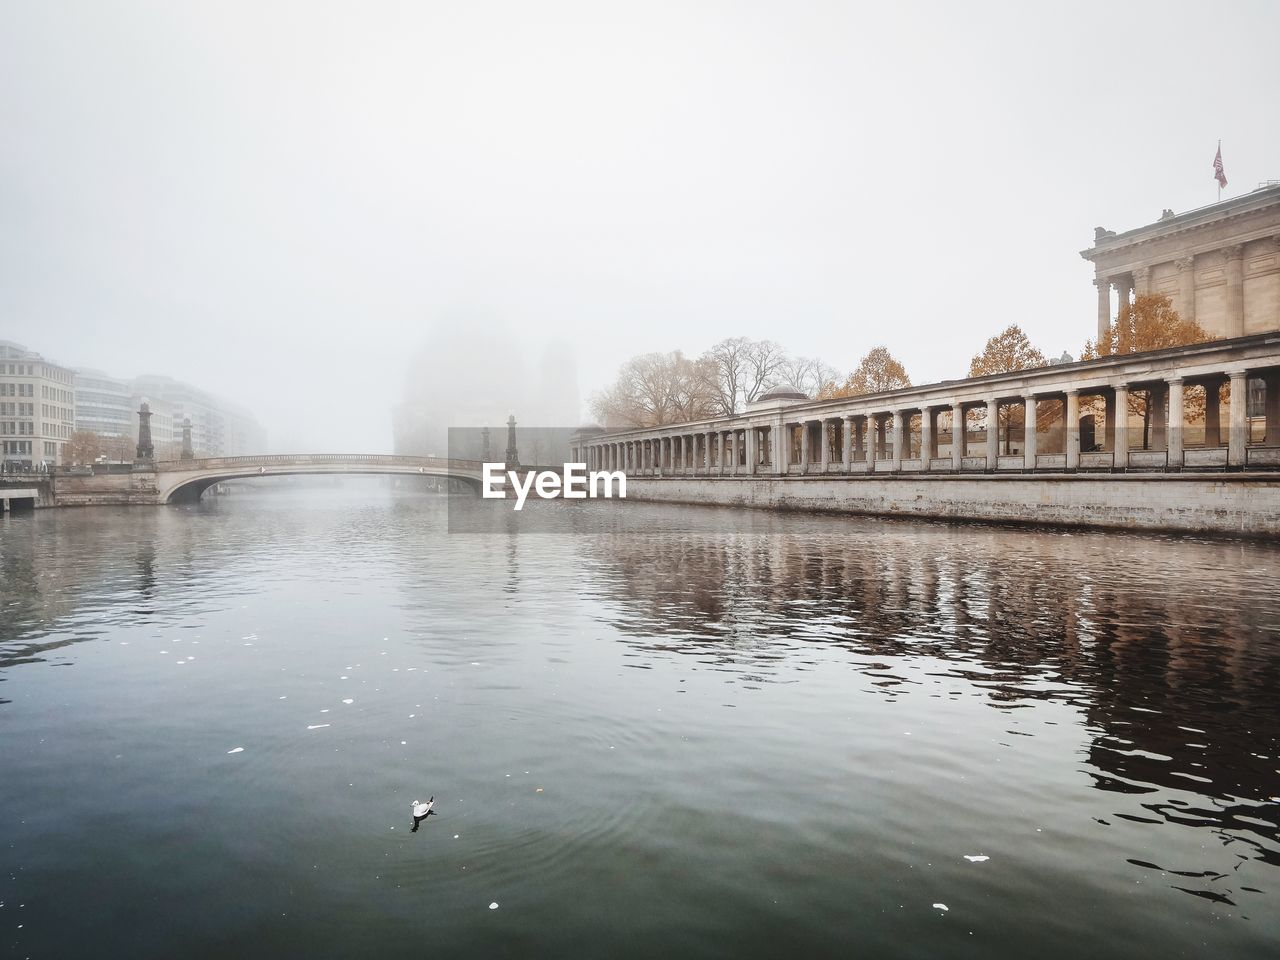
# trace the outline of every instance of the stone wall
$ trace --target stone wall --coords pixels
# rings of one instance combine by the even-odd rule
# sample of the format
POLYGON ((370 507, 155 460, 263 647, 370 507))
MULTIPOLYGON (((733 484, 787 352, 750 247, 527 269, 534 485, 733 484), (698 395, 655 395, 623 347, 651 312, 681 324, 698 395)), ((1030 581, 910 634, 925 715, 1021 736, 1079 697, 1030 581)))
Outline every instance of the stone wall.
POLYGON ((896 477, 823 477, 672 479, 627 478, 627 498, 637 500, 755 507, 908 517, 1125 529, 1168 530, 1238 536, 1280 536, 1280 477, 1253 474, 1175 475, 1059 475, 896 477))
POLYGON ((89 476, 60 476, 56 478, 52 503, 46 505, 62 507, 67 506, 123 505, 136 504, 157 504, 156 473, 147 471, 127 474, 104 474, 89 476))

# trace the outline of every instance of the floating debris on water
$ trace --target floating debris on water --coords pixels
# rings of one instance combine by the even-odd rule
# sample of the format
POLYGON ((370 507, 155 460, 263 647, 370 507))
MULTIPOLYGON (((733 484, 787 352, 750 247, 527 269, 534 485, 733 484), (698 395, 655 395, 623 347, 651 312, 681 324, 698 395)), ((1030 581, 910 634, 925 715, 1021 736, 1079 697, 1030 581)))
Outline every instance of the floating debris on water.
POLYGON ((238 746, 228 751, 227 750, 228 755, 244 752, 244 748, 242 746, 238 746))
POLYGON ((963 858, 971 862, 984 862, 990 859, 987 855, 965 855, 963 858))
POLYGON ((307 729, 312 730, 330 727, 331 725, 325 722, 324 724, 308 725, 307 729))
POLYGON ((349 698, 341 700, 343 703, 348 705, 354 703, 353 699, 349 698))
POLYGON ((941 903, 934 903, 932 908, 938 909, 942 911, 946 912, 950 909, 945 904, 941 903))
POLYGON ((497 901, 489 903, 489 910, 495 910, 499 908, 499 905, 497 901))

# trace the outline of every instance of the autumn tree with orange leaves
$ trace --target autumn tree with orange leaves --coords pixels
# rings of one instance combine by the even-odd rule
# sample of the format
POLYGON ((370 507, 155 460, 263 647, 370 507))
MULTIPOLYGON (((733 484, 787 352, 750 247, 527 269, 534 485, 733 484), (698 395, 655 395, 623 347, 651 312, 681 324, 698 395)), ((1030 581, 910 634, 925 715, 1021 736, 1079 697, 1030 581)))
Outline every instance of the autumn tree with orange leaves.
MULTIPOLYGON (((1082 353, 1082 360, 1096 359, 1100 356, 1144 352, 1204 342, 1212 338, 1196 321, 1182 318, 1166 294, 1137 294, 1132 304, 1122 302, 1117 319, 1105 341, 1100 344, 1088 340, 1082 353)), ((1130 391, 1128 404, 1130 414, 1141 417, 1143 422, 1143 449, 1149 446, 1152 411, 1148 393, 1141 391, 1130 391)), ((1189 393, 1184 401, 1184 416, 1189 421, 1198 421, 1203 417, 1205 407, 1203 398, 1189 393)), ((1228 392, 1224 388, 1224 402, 1228 392)))
MULTIPOLYGON (((977 377, 1014 372, 1047 365, 1046 358, 1040 350, 1033 346, 1026 335, 1017 324, 1013 324, 988 340, 982 352, 971 359, 969 377, 977 377)), ((999 434, 1003 439, 1005 453, 1011 450, 1011 427, 1014 422, 1022 423, 1024 413, 1021 409, 1008 405, 1000 407, 999 422, 999 434)), ((1049 404, 1051 408, 1039 422, 1041 426, 1048 426, 1062 415, 1060 401, 1049 404)))
POLYGON ((907 388, 911 386, 911 381, 903 365, 883 345, 870 350, 861 360, 858 366, 841 384, 829 383, 818 392, 818 399, 852 397, 907 388))

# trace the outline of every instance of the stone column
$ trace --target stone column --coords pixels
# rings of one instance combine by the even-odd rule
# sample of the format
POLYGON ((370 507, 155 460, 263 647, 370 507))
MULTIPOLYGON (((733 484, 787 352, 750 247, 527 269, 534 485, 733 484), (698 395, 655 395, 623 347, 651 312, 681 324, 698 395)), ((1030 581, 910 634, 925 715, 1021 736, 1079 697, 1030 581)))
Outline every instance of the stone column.
POLYGON ((790 437, 789 426, 779 418, 776 425, 773 441, 774 457, 776 472, 780 475, 785 475, 789 472, 790 450, 790 437))
POLYGON ((892 416, 892 437, 891 470, 895 472, 901 470, 902 455, 904 443, 904 433, 903 416, 901 411, 893 411, 892 416))
POLYGON ((1080 434, 1079 430, 1080 412, 1080 396, 1078 390, 1067 390, 1066 395, 1064 417, 1065 461, 1067 470, 1075 470, 1079 468, 1080 452, 1080 434))
POLYGON ((728 443, 729 449, 730 475, 736 475, 738 472, 739 461, 738 452, 738 440, 737 429, 729 431, 728 443))
POLYGON ((986 470, 991 471, 996 470, 998 465, 999 439, 998 401, 994 398, 986 400, 986 419, 987 423, 986 438, 986 470))
POLYGON ((801 465, 801 473, 806 475, 809 471, 810 454, 809 445, 809 425, 807 421, 801 421, 800 425, 801 431, 800 457, 801 465))
POLYGON ((1119 296, 1119 300, 1118 309, 1130 303, 1134 285, 1132 276, 1126 274, 1115 278, 1114 282, 1119 296))
POLYGON ((1280 446, 1280 373, 1272 369, 1264 378, 1265 391, 1264 398, 1265 429, 1264 444, 1271 446, 1280 446))
POLYGON ((1205 447, 1221 447, 1220 428, 1220 382, 1215 378, 1204 383, 1205 395, 1205 447))
POLYGON ((825 417, 819 420, 820 430, 820 473, 826 474, 829 466, 830 458, 829 454, 830 450, 830 445, 828 435, 828 421, 825 417))
POLYGON ((1099 346, 1099 355, 1108 352, 1102 348, 1108 342, 1110 328, 1112 320, 1111 307, 1111 282, 1110 278, 1095 277, 1094 283, 1097 288, 1098 297, 1097 308, 1097 342, 1099 346))
POLYGON ((921 410, 921 443, 920 456, 925 470, 929 470, 930 462, 936 452, 935 445, 935 422, 936 412, 933 408, 925 406, 921 410))
POLYGON ((1169 402, 1169 413, 1167 429, 1167 437, 1168 465, 1170 469, 1179 470, 1183 467, 1183 381, 1179 378, 1171 378, 1167 383, 1169 402))
POLYGON ((1129 417, 1127 385, 1116 385, 1114 390, 1115 396, 1114 452, 1113 461, 1114 468, 1123 469, 1127 468, 1129 447, 1128 432, 1128 421, 1129 417))
POLYGON ((1246 415, 1247 395, 1247 379, 1244 371, 1230 373, 1229 425, 1228 440, 1228 466, 1244 467, 1246 462, 1247 431, 1248 427, 1246 415))
POLYGON ((713 464, 712 449, 714 433, 709 430, 704 437, 704 464, 705 472, 709 475, 711 472, 713 464))
POLYGON ((1036 466, 1037 446, 1037 402, 1034 395, 1025 395, 1024 400, 1024 468, 1028 470, 1034 470, 1036 466))
POLYGON ((1226 287, 1226 316, 1224 332, 1226 338, 1244 336, 1243 295, 1243 264, 1242 259, 1243 245, 1238 244, 1224 248, 1226 287))
MULTIPOLYGON (((845 416, 840 419, 841 427, 842 451, 842 469, 844 473, 850 472, 853 455, 853 441, 854 425, 852 416, 845 416)), ((1268 389, 1268 397, 1271 396, 1272 391, 1268 389)))
POLYGON ((686 463, 684 435, 681 435, 675 438, 676 452, 676 463, 672 472, 683 473, 685 469, 686 463))
POLYGON ((1147 266, 1142 266, 1134 269, 1133 273, 1135 285, 1135 292, 1139 295, 1145 295, 1150 293, 1151 275, 1151 268, 1147 266))
MULTIPOLYGON (((1116 404, 1114 392, 1107 392, 1104 396, 1104 420, 1102 449, 1114 453, 1115 448, 1114 441, 1114 435, 1116 419, 1116 404)), ((1095 424, 1095 439, 1096 437, 1096 422, 1095 424)))
POLYGON ((1178 312, 1184 320, 1195 321, 1196 311, 1194 256, 1189 256, 1175 262, 1179 272, 1179 297, 1178 312))
POLYGON ((745 471, 747 475, 755 475, 757 468, 757 447, 758 439, 756 435, 756 428, 752 426, 748 426, 744 432, 744 438, 746 454, 746 464, 745 471))
POLYGON ((951 408, 952 414, 952 438, 951 449, 952 469, 959 471, 962 467, 966 441, 966 419, 964 410, 962 405, 958 403, 953 403, 951 408))
POLYGON ((1164 384, 1156 384, 1149 388, 1147 401, 1149 408, 1148 415, 1150 448, 1154 450, 1168 450, 1167 426, 1165 411, 1166 388, 1164 384))
POLYGON ((887 448, 886 433, 887 423, 884 415, 875 415, 874 420, 875 428, 872 443, 875 460, 890 459, 892 455, 887 448))
POLYGON ((855 424, 856 438, 856 450, 861 450, 864 458, 864 463, 870 461, 870 443, 871 425, 869 419, 865 416, 861 416, 855 424))

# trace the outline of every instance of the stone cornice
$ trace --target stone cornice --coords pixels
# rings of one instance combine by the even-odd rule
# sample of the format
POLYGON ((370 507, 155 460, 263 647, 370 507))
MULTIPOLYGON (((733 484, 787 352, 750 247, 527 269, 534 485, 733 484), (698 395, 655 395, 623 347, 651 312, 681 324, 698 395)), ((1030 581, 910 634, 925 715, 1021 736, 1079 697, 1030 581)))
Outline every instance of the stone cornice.
MULTIPOLYGON (((1126 248, 1153 242, 1203 227, 1218 224, 1273 207, 1280 208, 1280 185, 1257 189, 1242 196, 1185 212, 1172 217, 1120 233, 1110 235, 1097 239, 1092 247, 1079 252, 1083 258, 1090 261, 1126 248)), ((1263 229, 1257 238, 1244 238, 1245 240, 1266 238, 1270 231, 1263 229)))

